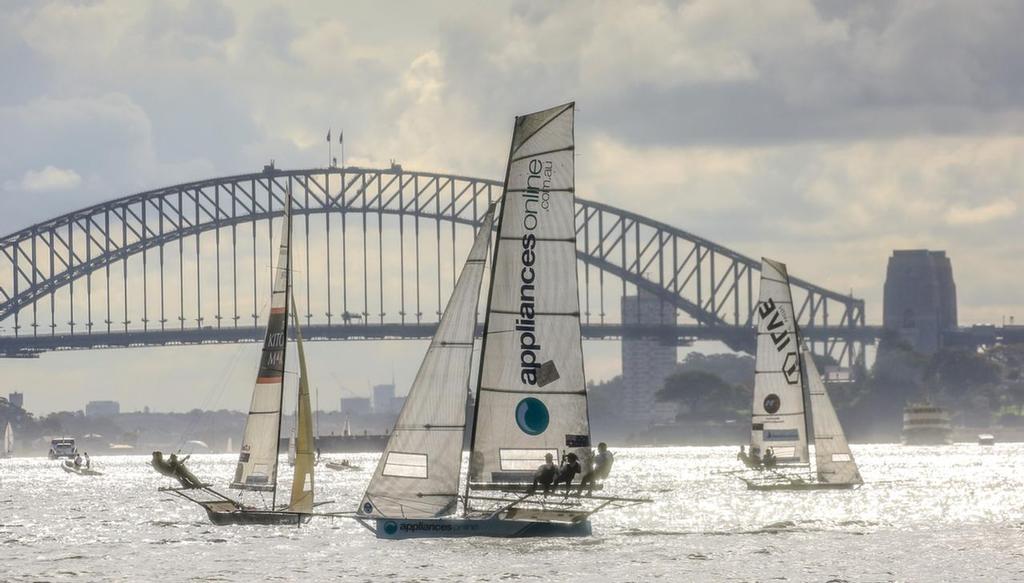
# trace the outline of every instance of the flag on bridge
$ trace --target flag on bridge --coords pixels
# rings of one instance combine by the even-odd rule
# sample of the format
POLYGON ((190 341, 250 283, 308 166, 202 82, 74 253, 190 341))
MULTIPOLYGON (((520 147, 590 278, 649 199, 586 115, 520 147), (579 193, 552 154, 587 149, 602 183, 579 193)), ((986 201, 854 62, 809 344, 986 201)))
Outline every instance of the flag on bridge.
POLYGON ((342 144, 343 144, 343 130, 341 130, 339 134, 339 143, 342 144))
POLYGON ((329 129, 326 137, 326 141, 329 142, 331 141, 331 130, 329 129))

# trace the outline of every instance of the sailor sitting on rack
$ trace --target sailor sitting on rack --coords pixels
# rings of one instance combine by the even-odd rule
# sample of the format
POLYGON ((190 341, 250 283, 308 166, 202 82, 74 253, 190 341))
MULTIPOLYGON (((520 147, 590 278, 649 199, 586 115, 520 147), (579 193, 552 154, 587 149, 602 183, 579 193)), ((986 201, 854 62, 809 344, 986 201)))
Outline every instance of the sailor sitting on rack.
POLYGON ((565 483, 566 496, 568 496, 571 488, 571 483, 575 476, 581 472, 581 468, 578 457, 575 453, 570 452, 566 456, 562 464, 559 469, 558 473, 551 485, 554 489, 558 484, 565 483))
POLYGON ((588 496, 592 496, 595 482, 606 479, 609 474, 614 461, 614 457, 610 451, 608 451, 606 443, 602 442, 598 446, 598 453, 593 459, 593 468, 585 474, 583 476, 580 483, 578 494, 582 494, 584 487, 588 487, 588 496))
POLYGON ((746 463, 747 463, 748 467, 760 470, 762 467, 762 460, 758 452, 759 452, 758 448, 752 446, 746 463))
POLYGON ((543 486, 543 493, 548 494, 558 473, 558 468, 553 462, 553 456, 550 452, 545 455, 545 463, 538 467, 533 476, 533 483, 527 491, 528 495, 534 493, 539 485, 543 486))
POLYGON ((777 459, 772 448, 768 448, 766 451, 762 462, 765 468, 775 468, 777 461, 777 459))

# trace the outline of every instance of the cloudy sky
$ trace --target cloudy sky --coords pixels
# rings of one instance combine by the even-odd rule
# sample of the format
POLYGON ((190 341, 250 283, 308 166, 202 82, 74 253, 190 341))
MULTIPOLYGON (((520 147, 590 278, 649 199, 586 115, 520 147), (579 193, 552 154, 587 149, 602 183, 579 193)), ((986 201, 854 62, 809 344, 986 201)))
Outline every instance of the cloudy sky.
MULTIPOLYGON (((7 0, 0 17, 0 232, 9 233, 56 214, 166 184, 249 171, 276 157, 279 167, 311 167, 325 163, 324 131, 344 128, 348 163, 374 167, 396 158, 405 168, 500 178, 513 115, 569 100, 577 100, 578 188, 581 196, 652 215, 752 256, 782 257, 799 277, 867 299, 869 321, 879 322, 885 261, 893 248, 944 248, 953 259, 962 322, 999 322, 1004 315, 1024 316, 1021 224, 1024 211, 1024 5, 1018 2, 846 1, 528 2, 454 2, 446 3, 200 1, 46 2, 7 0)), ((126 407, 188 408, 198 405, 214 380, 237 384, 222 405, 243 409, 250 370, 229 374, 224 363, 251 348, 223 347, 53 354, 33 362, 3 362, 6 386, 28 390, 34 410, 81 407, 88 398, 120 398, 126 407), (133 378, 166 362, 170 350, 193 364, 194 376, 158 375, 152 390, 139 392, 133 378), (171 382, 196 386, 188 399, 164 395, 171 382), (82 382, 96 366, 118 369, 114 376, 82 382)), ((321 373, 323 386, 345 384, 351 393, 396 374, 399 384, 410 380, 416 366, 392 366, 390 359, 415 361, 419 343, 373 347, 344 370, 321 373)), ((616 346, 589 347, 592 378, 617 374, 616 346)))

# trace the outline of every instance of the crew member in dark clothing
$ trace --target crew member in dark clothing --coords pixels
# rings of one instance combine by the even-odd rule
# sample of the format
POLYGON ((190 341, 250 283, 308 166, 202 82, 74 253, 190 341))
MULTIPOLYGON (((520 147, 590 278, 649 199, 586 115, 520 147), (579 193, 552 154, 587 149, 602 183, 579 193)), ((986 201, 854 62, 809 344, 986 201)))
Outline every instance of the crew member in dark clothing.
POLYGON ((531 494, 536 491, 538 485, 543 486, 543 493, 548 494, 558 472, 558 468, 553 462, 553 456, 550 452, 545 455, 545 463, 537 468, 534 474, 533 482, 527 493, 531 494))
POLYGON ((552 483, 552 489, 556 488, 558 484, 564 483, 567 497, 570 491, 571 483, 575 476, 581 472, 581 466, 579 462, 578 457, 575 453, 568 453, 559 470, 557 475, 552 483))
POLYGON ((741 445, 740 449, 736 457, 737 460, 741 461, 745 465, 749 467, 750 465, 750 459, 745 450, 745 446, 741 445))
POLYGON ((765 453, 763 460, 763 464, 765 468, 775 468, 777 461, 774 452, 772 448, 768 448, 765 453))
POLYGON ((589 485, 588 496, 592 495, 593 491, 593 486, 596 481, 606 479, 610 472, 614 459, 612 453, 608 451, 606 443, 602 442, 598 446, 598 452, 593 459, 593 468, 584 474, 580 482, 578 494, 582 494, 583 488, 589 485))

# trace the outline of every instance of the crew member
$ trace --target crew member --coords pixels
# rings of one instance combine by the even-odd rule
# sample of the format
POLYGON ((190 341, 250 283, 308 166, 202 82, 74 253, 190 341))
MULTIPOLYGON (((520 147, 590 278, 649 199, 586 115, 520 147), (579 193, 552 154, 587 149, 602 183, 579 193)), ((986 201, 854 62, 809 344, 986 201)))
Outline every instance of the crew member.
POLYGON ((530 494, 536 491, 538 485, 543 486, 543 493, 548 494, 558 472, 558 468, 553 462, 553 456, 550 452, 545 455, 545 463, 538 467, 534 474, 532 484, 526 492, 530 494))
POLYGON ((594 483, 597 481, 606 479, 609 474, 614 461, 614 457, 610 451, 608 451, 606 443, 602 442, 598 446, 598 453, 594 456, 592 469, 582 476, 579 488, 579 494, 582 494, 583 488, 588 486, 588 496, 592 495, 594 483))
POLYGON ((571 483, 575 476, 581 472, 581 468, 578 457, 575 453, 568 453, 559 470, 557 475, 551 485, 553 489, 560 483, 564 483, 567 497, 570 491, 571 483))

